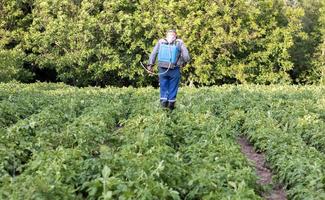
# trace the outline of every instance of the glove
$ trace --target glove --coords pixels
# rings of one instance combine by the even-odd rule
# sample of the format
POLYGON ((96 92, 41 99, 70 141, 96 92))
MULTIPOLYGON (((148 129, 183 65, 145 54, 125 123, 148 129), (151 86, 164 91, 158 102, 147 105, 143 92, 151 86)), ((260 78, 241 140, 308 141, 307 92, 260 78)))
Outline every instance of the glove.
POLYGON ((187 64, 188 63, 183 63, 181 66, 181 68, 185 68, 185 67, 187 64))
POLYGON ((150 73, 153 73, 153 65, 149 64, 147 66, 148 71, 150 71, 150 73))

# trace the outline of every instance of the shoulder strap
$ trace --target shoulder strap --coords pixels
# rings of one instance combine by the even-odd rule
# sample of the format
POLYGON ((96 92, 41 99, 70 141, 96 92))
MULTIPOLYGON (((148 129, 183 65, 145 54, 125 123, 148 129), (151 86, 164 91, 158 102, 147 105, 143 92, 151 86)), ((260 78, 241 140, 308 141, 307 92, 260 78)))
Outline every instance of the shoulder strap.
POLYGON ((179 42, 176 38, 175 42, 176 46, 180 47, 178 48, 179 54, 175 64, 177 65, 178 62, 181 56, 181 51, 180 40, 179 42))

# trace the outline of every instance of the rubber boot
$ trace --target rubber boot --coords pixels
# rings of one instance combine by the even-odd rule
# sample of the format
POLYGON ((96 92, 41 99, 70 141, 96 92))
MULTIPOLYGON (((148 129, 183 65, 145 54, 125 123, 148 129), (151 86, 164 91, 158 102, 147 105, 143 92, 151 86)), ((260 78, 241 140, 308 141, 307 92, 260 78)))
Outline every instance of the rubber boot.
POLYGON ((168 105, 168 107, 171 111, 175 109, 175 102, 169 102, 168 105))
POLYGON ((168 106, 168 101, 162 101, 161 99, 160 103, 163 108, 167 108, 168 106))

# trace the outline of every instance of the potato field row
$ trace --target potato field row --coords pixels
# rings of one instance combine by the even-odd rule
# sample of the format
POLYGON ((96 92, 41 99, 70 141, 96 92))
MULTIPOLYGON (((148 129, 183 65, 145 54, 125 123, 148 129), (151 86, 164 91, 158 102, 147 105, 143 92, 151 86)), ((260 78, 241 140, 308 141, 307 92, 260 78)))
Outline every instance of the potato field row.
POLYGON ((274 181, 283 185, 289 199, 325 199, 325 87, 309 86, 235 86, 192 88, 181 88, 175 110, 171 112, 160 107, 158 90, 153 88, 76 88, 62 84, 46 83, 24 84, 9 83, 0 85, 0 199, 234 199, 262 199, 262 194, 268 188, 258 184, 254 166, 243 154, 237 140, 239 136, 247 137, 256 150, 265 154, 268 166, 274 174, 274 181))

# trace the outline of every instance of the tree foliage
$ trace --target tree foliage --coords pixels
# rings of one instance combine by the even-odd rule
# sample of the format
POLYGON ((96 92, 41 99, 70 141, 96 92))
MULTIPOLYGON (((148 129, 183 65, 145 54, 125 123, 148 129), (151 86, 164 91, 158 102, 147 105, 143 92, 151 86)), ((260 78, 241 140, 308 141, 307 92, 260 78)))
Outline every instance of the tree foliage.
POLYGON ((320 82, 323 78, 322 70, 324 42, 324 20, 321 14, 321 0, 304 1, 262 0, 257 1, 247 0, 190 1, 186 0, 140 0, 119 0, 115 1, 93 0, 0 0, 0 45, 1 55, 6 55, 0 57, 1 81, 7 79, 30 80, 31 75, 40 71, 55 71, 58 80, 71 84, 80 86, 91 85, 131 85, 139 86, 151 84, 156 82, 155 77, 148 77, 140 65, 140 61, 146 61, 151 50, 158 39, 164 37, 166 29, 175 28, 188 47, 192 57, 192 61, 183 71, 183 84, 207 85, 229 83, 255 83, 262 84, 308 82, 320 82), (28 69, 29 73, 21 73, 28 69))
POLYGON ((318 21, 319 25, 318 28, 320 35, 320 42, 318 45, 317 52, 316 50, 315 57, 316 59, 314 63, 314 67, 313 72, 312 70, 314 76, 312 76, 314 82, 320 82, 321 84, 325 84, 325 2, 323 2, 319 12, 321 14, 318 21))

